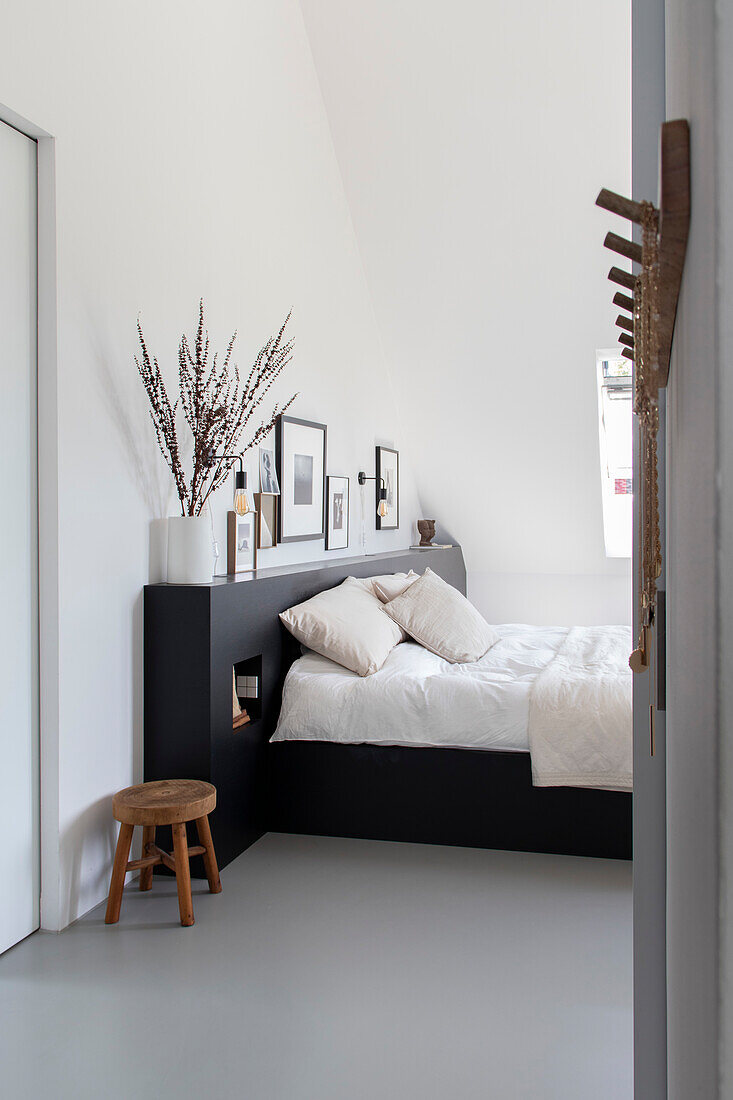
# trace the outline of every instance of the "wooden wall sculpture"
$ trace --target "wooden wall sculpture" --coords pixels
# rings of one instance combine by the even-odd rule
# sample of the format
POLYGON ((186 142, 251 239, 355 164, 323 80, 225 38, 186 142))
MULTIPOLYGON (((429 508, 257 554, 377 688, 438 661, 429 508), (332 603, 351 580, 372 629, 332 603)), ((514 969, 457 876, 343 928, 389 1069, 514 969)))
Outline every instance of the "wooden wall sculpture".
POLYGON ((690 176, 689 127, 686 120, 675 120, 661 125, 659 207, 649 202, 634 202, 603 188, 596 199, 597 205, 642 227, 641 245, 609 231, 603 244, 640 268, 636 274, 612 266, 608 278, 632 294, 617 292, 612 300, 621 310, 616 322, 624 355, 633 362, 634 408, 639 432, 640 480, 640 540, 635 569, 641 615, 639 640, 628 662, 635 673, 649 672, 650 696, 650 751, 654 752, 655 689, 663 672, 654 661, 653 637, 659 633, 657 583, 662 566, 658 492, 658 465, 659 391, 668 381, 671 349, 688 235, 690 211, 690 176))

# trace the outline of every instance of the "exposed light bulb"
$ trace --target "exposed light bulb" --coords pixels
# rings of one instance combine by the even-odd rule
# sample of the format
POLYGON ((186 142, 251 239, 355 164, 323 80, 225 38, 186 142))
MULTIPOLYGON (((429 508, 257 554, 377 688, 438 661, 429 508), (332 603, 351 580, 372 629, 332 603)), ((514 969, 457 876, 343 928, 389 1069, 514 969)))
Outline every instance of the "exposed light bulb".
POLYGON ((380 499, 378 510, 378 515, 382 518, 386 517, 388 512, 387 503, 386 499, 380 499))
POLYGON ((247 491, 247 476, 245 470, 241 469, 235 473, 235 487, 233 504, 234 510, 239 516, 243 516, 252 511, 250 497, 247 491))

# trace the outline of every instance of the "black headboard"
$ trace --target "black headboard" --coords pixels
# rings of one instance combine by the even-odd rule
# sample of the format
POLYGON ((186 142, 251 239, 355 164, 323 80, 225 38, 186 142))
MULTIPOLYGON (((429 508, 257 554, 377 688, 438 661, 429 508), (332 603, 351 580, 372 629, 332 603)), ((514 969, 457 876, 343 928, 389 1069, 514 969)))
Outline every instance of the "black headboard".
POLYGON ((387 573, 432 570, 465 595, 466 583, 465 564, 460 546, 444 550, 402 550, 379 555, 332 559, 262 570, 255 573, 216 578, 208 585, 193 586, 161 584, 144 587, 144 705, 145 739, 144 764, 146 780, 185 777, 208 779, 219 788, 219 805, 212 821, 219 858, 222 866, 261 835, 260 780, 263 750, 278 720, 283 674, 297 652, 278 618, 280 612, 342 582, 347 576, 366 577, 387 573), (232 733, 232 670, 234 666, 252 667, 260 678, 260 698, 253 710, 253 722, 232 733))
MULTIPOLYGON (((252 594, 257 604, 257 614, 266 619, 269 615, 279 626, 281 648, 276 713, 271 716, 271 733, 274 729, 279 711, 282 683, 290 666, 301 654, 300 644, 278 620, 279 613, 321 592, 339 585, 349 576, 366 577, 408 571, 423 572, 426 565, 465 595, 466 591, 466 576, 462 553, 458 546, 446 551, 400 551, 390 554, 311 563, 306 567, 293 569, 286 567, 271 571, 274 579, 287 582, 285 587, 275 584, 267 590, 267 599, 261 588, 256 588, 252 594)), ((223 584, 236 583, 233 578, 220 578, 223 584)), ((256 579, 265 580, 261 571, 256 579)))
POLYGON ((461 547, 453 547, 448 550, 403 550, 388 554, 333 559, 276 568, 242 576, 217 578, 212 585, 212 605, 220 628, 217 635, 227 654, 243 644, 243 620, 247 623, 247 649, 254 642, 254 652, 262 655, 262 718, 267 739, 274 731, 279 714, 283 680, 290 666, 300 654, 300 646, 279 620, 279 613, 323 591, 338 586, 349 576, 366 577, 399 572, 423 572, 427 566, 465 595, 466 591, 466 574, 461 547))

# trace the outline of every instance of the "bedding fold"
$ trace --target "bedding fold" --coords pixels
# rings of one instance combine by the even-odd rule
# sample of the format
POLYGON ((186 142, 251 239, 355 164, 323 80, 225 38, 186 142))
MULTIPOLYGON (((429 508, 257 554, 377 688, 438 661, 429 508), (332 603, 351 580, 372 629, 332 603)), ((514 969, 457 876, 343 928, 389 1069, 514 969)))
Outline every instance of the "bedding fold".
POLYGON ((323 740, 344 743, 528 751, 527 720, 529 687, 538 673, 552 658, 566 635, 566 629, 509 624, 496 627, 500 639, 478 663, 452 664, 412 641, 394 647, 381 669, 365 679, 314 653, 306 653, 293 664, 286 677, 278 726, 271 740, 323 740))
POLYGON ((572 627, 552 659, 534 680, 529 697, 528 733, 533 782, 537 786, 571 786, 622 791, 632 791, 632 677, 627 658, 630 646, 630 630, 626 627, 572 627))

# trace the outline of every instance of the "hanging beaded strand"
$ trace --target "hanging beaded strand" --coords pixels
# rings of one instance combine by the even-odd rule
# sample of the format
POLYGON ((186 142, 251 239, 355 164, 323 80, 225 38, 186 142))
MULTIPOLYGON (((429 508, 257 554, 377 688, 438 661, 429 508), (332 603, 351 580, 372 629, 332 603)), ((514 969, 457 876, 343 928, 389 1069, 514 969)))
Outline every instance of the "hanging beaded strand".
POLYGON ((659 271, 658 252, 658 212, 650 202, 642 204, 642 269, 635 282, 634 303, 634 412, 638 419, 640 438, 639 456, 641 465, 640 540, 639 586, 638 595, 641 620, 638 646, 630 658, 631 668, 638 673, 649 668, 650 629, 654 620, 658 579, 662 567, 658 490, 658 442, 659 421, 657 369, 654 335, 656 324, 659 271))

